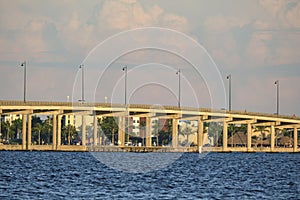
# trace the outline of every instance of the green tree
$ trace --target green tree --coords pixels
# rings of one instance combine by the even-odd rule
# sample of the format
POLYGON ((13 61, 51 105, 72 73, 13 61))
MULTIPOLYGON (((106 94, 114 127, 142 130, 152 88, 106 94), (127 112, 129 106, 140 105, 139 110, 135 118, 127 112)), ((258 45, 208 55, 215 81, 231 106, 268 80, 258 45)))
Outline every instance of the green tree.
POLYGON ((76 140, 78 136, 76 133, 76 129, 75 126, 68 124, 67 126, 63 127, 62 135, 64 139, 63 143, 67 143, 69 145, 74 142, 75 138, 76 140))
POLYGON ((43 125, 40 123, 35 123, 34 128, 33 126, 33 131, 37 133, 38 135, 38 140, 37 138, 38 142, 38 146, 39 145, 41 144, 41 133, 44 129, 43 125))
POLYGON ((6 140, 9 139, 11 130, 11 123, 8 121, 6 121, 2 123, 3 125, 4 130, 5 134, 5 138, 6 140))
POLYGON ((43 120, 40 120, 42 119, 38 116, 34 115, 32 117, 32 127, 36 127, 35 126, 37 123, 42 124, 43 124, 43 120))
POLYGON ((161 144, 162 145, 168 145, 170 142, 170 135, 168 131, 160 130, 162 131, 159 131, 158 137, 161 144))
POLYGON ((51 138, 52 134, 53 126, 51 122, 52 120, 50 116, 47 116, 47 120, 46 118, 43 124, 43 130, 42 132, 44 133, 43 136, 44 141, 48 144, 52 143, 51 142, 51 138))
POLYGON ((11 139, 20 139, 19 136, 20 138, 20 134, 22 127, 22 119, 18 118, 20 119, 16 119, 12 121, 11 130, 11 139))
POLYGON ((210 143, 212 143, 215 145, 213 146, 218 146, 219 137, 221 137, 222 127, 220 124, 221 123, 214 122, 210 122, 208 126, 208 137, 210 141, 210 143))
POLYGON ((186 144, 190 145, 189 144, 189 136, 195 133, 192 132, 192 130, 189 126, 185 126, 185 128, 183 128, 180 132, 180 134, 184 136, 185 137, 186 136, 187 137, 186 142, 186 144))
POLYGON ((117 135, 118 131, 118 123, 114 117, 104 117, 99 119, 99 124, 103 132, 108 139, 110 139, 112 144, 114 144, 115 140, 114 139, 116 133, 117 135))

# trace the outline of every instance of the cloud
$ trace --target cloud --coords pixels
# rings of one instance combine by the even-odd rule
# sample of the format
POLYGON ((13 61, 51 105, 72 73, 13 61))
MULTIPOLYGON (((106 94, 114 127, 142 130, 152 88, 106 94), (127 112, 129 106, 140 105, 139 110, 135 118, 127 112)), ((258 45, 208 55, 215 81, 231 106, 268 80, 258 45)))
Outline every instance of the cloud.
POLYGON ((6 32, 11 32, 14 34, 6 34, 5 31, 2 31, 0 39, 1 50, 1 60, 10 60, 21 59, 19 60, 27 59, 37 61, 48 62, 52 62, 64 60, 62 55, 61 55, 63 48, 61 45, 56 27, 54 23, 50 21, 42 19, 32 19, 26 23, 23 27, 15 31, 9 30, 6 32))
POLYGON ((174 29, 179 31, 186 32, 188 31, 188 21, 184 17, 180 16, 170 13, 166 12, 164 9, 157 5, 149 6, 143 6, 137 1, 130 1, 120 0, 118 1, 105 1, 103 5, 102 9, 100 9, 96 15, 98 18, 98 27, 106 27, 110 29, 123 30, 143 27, 150 26, 157 26, 174 29))
POLYGON ((299 22, 300 14, 300 2, 296 0, 260 0, 259 2, 260 4, 266 11, 270 16, 271 18, 270 22, 271 22, 273 27, 288 28, 300 28, 300 20, 299 22))
POLYGON ((236 17, 228 17, 221 15, 216 15, 218 16, 213 16, 209 17, 205 20, 204 25, 205 29, 206 29, 213 32, 224 32, 236 27, 241 27, 248 23, 249 21, 248 19, 244 19, 236 17))
POLYGON ((258 67, 265 66, 294 64, 299 63, 299 50, 300 14, 300 2, 293 0, 259 0, 257 9, 261 9, 265 11, 265 13, 259 13, 255 19, 251 19, 251 17, 243 15, 244 16, 218 14, 218 15, 207 16, 203 24, 204 28, 202 38, 211 52, 213 56, 218 62, 223 64, 228 69, 236 69, 242 66, 250 68, 251 67, 258 67))

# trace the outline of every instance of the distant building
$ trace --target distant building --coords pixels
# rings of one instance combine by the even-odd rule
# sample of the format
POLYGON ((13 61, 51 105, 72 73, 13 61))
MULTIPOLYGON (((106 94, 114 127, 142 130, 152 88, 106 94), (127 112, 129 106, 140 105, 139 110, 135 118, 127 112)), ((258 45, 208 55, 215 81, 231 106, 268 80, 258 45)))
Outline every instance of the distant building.
POLYGON ((1 115, 1 122, 5 122, 9 121, 11 124, 14 120, 18 119, 22 119, 22 115, 18 114, 11 114, 9 115, 1 115))

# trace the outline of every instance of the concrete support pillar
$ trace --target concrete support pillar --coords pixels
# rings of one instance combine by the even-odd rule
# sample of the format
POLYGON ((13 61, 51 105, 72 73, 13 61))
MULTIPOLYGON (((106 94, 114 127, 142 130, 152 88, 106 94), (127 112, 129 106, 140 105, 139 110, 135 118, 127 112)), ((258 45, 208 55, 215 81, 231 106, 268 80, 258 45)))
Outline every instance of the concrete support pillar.
POLYGON ((249 123, 247 125, 247 150, 248 152, 251 151, 252 147, 251 144, 252 146, 252 125, 253 124, 249 123))
POLYGON ((98 126, 96 125, 98 125, 97 121, 97 117, 95 114, 93 117, 93 142, 94 146, 96 146, 98 142, 98 136, 97 132, 98 128, 97 130, 98 126))
POLYGON ((228 126, 227 122, 224 122, 223 125, 223 151, 227 151, 228 145, 228 140, 227 142, 228 136, 228 126))
POLYGON ((82 115, 82 145, 85 146, 86 146, 86 124, 85 117, 86 116, 82 115))
POLYGON ((24 150, 28 149, 26 148, 27 146, 27 142, 26 137, 27 139, 26 132, 26 122, 27 116, 28 115, 24 114, 22 116, 22 149, 24 150))
POLYGON ((1 127, 2 119, 2 113, 0 109, 0 135, 2 132, 2 125, 1 127))
POLYGON ((27 117, 28 121, 28 145, 27 149, 29 150, 31 149, 32 141, 32 115, 30 114, 29 113, 27 117))
POLYGON ((150 117, 146 117, 146 128, 145 126, 146 130, 146 147, 151 147, 152 145, 152 139, 151 134, 152 136, 151 131, 151 119, 150 117))
POLYGON ((297 152, 298 140, 298 132, 297 128, 294 128, 293 141, 294 139, 293 147, 293 151, 296 152, 297 152))
POLYGON ((271 152, 275 151, 274 150, 275 138, 275 127, 273 124, 271 127, 271 142, 270 140, 271 146, 271 152))
POLYGON ((54 114, 53 117, 53 130, 52 134, 53 132, 52 139, 53 141, 52 142, 53 146, 53 150, 56 150, 57 144, 57 115, 54 114))
POLYGON ((202 145, 203 147, 203 141, 204 143, 203 138, 203 123, 202 119, 199 119, 198 122, 198 131, 197 138, 197 142, 198 150, 202 145))
POLYGON ((125 144, 125 117, 119 117, 118 120, 118 146, 124 146, 125 144))
POLYGON ((60 115, 58 115, 57 130, 57 146, 60 146, 61 144, 61 122, 62 116, 60 115))
POLYGON ((172 121, 172 146, 173 148, 177 148, 178 146, 178 120, 175 118, 173 118, 172 121))

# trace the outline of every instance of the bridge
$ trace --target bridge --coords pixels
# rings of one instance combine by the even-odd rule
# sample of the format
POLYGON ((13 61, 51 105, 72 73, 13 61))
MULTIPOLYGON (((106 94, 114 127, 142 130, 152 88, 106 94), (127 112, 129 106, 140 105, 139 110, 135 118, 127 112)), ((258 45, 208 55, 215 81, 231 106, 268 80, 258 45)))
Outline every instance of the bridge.
POLYGON ((171 106, 160 106, 133 104, 127 105, 122 104, 73 102, 46 102, 30 101, 26 102, 18 101, 0 101, 0 115, 2 116, 15 114, 22 115, 22 144, 18 145, 0 145, 0 150, 40 150, 63 151, 116 151, 161 152, 192 151, 190 152, 207 151, 230 152, 234 151, 251 152, 299 152, 298 143, 298 132, 300 128, 300 117, 241 111, 236 111, 218 110, 206 108, 194 108, 171 106), (52 145, 37 145, 32 143, 32 115, 53 115, 52 145), (141 147, 130 147, 126 146, 125 138, 126 130, 126 117, 142 117, 146 119, 146 129, 145 146, 141 147), (82 145, 62 145, 61 138, 61 127, 62 129, 61 118, 66 115, 74 115, 82 118, 81 134, 82 145), (113 116, 118 118, 118 146, 104 146, 98 143, 98 127, 97 118, 106 116, 113 116), (150 125, 153 118, 169 119, 172 123, 172 131, 171 135, 172 141, 170 146, 166 147, 153 146, 151 139, 150 125), (178 124, 180 120, 193 121, 197 121, 196 143, 194 147, 180 147, 178 144, 178 124), (217 122, 222 124, 222 147, 206 147, 204 143, 204 123, 217 122), (243 124, 247 126, 247 137, 245 147, 228 147, 228 124, 243 124), (251 142, 252 138, 253 128, 261 126, 267 127, 270 131, 270 146, 266 148, 254 148, 251 142), (293 143, 292 147, 284 148, 277 148, 275 145, 275 129, 288 129, 293 131, 293 143), (86 117, 93 117, 93 144, 87 145, 86 138, 86 117))

